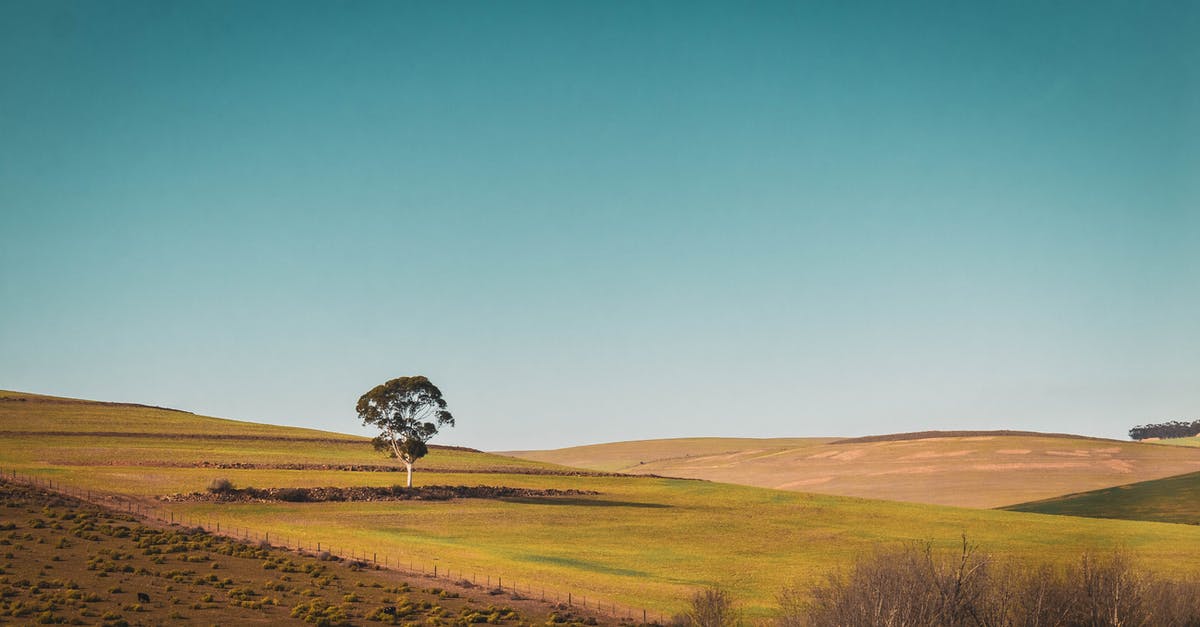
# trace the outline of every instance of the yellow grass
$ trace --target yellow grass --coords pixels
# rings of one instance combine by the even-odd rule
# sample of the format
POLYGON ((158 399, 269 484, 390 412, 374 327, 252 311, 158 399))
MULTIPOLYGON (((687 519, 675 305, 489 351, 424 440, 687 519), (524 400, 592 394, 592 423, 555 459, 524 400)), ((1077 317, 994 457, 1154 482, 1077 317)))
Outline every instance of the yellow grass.
POLYGON ((981 435, 863 442, 822 439, 679 439, 613 443, 548 451, 516 452, 512 454, 529 459, 590 468, 703 479, 778 489, 957 506, 992 508, 1200 470, 1200 450, 1121 441, 1044 435, 981 435))
MULTIPOLYGON (((508 458, 465 451, 435 451, 418 465, 417 484, 491 485, 586 490, 595 494, 567 497, 459 500, 438 502, 270 503, 163 503, 155 496, 202 490, 212 478, 227 477, 240 486, 270 487, 388 485, 402 482, 398 473, 315 470, 201 468, 178 462, 200 454, 169 439, 128 434, 88 437, 0 435, 0 467, 40 476, 73 488, 123 494, 175 516, 221 523, 223 528, 251 529, 302 542, 431 566, 435 557, 441 568, 479 576, 503 576, 506 580, 653 610, 679 611, 695 588, 715 583, 729 588, 754 618, 768 617, 775 592, 790 582, 812 583, 880 546, 930 538, 936 545, 951 548, 963 533, 992 551, 1032 561, 1073 561, 1082 549, 1127 546, 1152 568, 1177 574, 1200 573, 1200 528, 1186 525, 1077 518, 868 500, 689 480, 637 477, 524 474, 560 468, 531 460, 524 469, 508 458), (421 468, 457 464, 461 470, 496 472, 422 473, 421 468)), ((206 440, 226 454, 254 463, 285 458, 298 463, 330 458, 328 441, 286 439, 300 432, 275 427, 268 430, 282 438, 206 440)), ((69 429, 79 408, 64 404, 0 401, 0 431, 12 432, 14 420, 45 420, 69 429)), ((80 412, 107 411, 106 432, 129 428, 120 419, 127 410, 138 429, 151 410, 102 406, 80 412)), ((379 464, 383 459, 360 438, 358 447, 338 448, 337 458, 354 463, 379 464)), ((227 421, 213 424, 211 434, 232 435, 265 428, 227 421)))
POLYGON ((1196 447, 1200 448, 1200 436, 1194 436, 1196 437, 1180 438, 1171 438, 1153 441, 1152 443, 1164 445, 1190 447, 1196 447))

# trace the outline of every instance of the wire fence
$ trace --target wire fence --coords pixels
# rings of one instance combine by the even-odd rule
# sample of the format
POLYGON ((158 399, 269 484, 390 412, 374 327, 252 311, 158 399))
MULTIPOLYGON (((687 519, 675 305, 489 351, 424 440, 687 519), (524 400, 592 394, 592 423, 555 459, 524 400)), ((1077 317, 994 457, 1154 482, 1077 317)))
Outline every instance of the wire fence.
POLYGON ((218 517, 206 517, 178 514, 169 508, 151 506, 139 500, 114 493, 74 487, 43 477, 21 473, 12 469, 0 469, 0 479, 44 489, 137 517, 167 524, 201 529, 210 534, 321 556, 325 554, 365 567, 432 579, 467 589, 482 587, 490 595, 508 594, 513 600, 536 600, 564 607, 592 612, 624 622, 657 625, 665 624, 668 617, 662 612, 606 601, 596 595, 542 583, 537 580, 508 578, 482 568, 451 567, 434 558, 405 557, 342 543, 331 543, 308 536, 301 536, 230 524, 218 517))

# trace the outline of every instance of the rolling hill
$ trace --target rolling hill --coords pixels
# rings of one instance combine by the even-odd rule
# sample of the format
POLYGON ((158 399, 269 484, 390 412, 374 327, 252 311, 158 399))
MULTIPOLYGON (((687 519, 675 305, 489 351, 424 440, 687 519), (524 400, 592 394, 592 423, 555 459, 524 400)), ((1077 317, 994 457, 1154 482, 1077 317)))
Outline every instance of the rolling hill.
POLYGON ((1193 436, 1195 437, 1179 438, 1172 438, 1153 441, 1155 444, 1175 446, 1192 447, 1200 447, 1200 436, 1193 436))
MULTIPOLYGON (((77 492, 132 501, 172 519, 285 538, 294 545, 332 547, 385 561, 451 570, 465 578, 499 578, 527 589, 540 589, 669 613, 681 610, 694 590, 710 584, 725 585, 753 619, 768 617, 782 585, 817 583, 858 556, 884 546, 929 539, 936 547, 953 548, 964 534, 990 551, 1024 561, 1074 561, 1082 550, 1125 546, 1150 568, 1175 574, 1200 573, 1200 529, 1196 526, 969 509, 784 491, 695 480, 581 473, 552 463, 456 449, 436 449, 417 465, 417 485, 502 486, 567 494, 562 496, 436 500, 355 500, 328 502, 162 500, 171 494, 201 492, 215 477, 227 478, 237 486, 263 488, 389 486, 402 482, 397 473, 379 471, 389 463, 364 438, 211 418, 170 410, 5 393, 0 404, 0 472, 31 476, 77 492)), ((869 446, 816 442, 810 446, 869 446)))
POLYGON ((544 451, 517 451, 506 454, 526 459, 585 468, 717 481, 777 489, 912 502, 983 508, 998 507, 1200 470, 1200 451, 1194 449, 1057 434, 999 431, 995 432, 933 432, 849 439, 814 438, 768 439, 697 438, 622 442, 544 451))
POLYGON ((1005 510, 1061 515, 1164 522, 1200 525, 1200 472, 1068 495, 1006 507, 1005 510))

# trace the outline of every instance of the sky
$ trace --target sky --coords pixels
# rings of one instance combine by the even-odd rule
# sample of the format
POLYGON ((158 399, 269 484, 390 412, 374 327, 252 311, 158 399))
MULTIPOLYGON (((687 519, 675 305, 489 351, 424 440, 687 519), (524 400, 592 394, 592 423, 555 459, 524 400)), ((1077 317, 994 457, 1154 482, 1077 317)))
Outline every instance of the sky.
POLYGON ((657 437, 858 435, 932 429, 1028 429, 1122 438, 1133 424, 1200 417, 1200 2, 303 2, 0 0, 0 389, 159 405, 232 418, 364 434, 353 408, 359 396, 391 377, 424 374, 440 387, 459 423, 433 441, 492 450, 528 449, 657 437))

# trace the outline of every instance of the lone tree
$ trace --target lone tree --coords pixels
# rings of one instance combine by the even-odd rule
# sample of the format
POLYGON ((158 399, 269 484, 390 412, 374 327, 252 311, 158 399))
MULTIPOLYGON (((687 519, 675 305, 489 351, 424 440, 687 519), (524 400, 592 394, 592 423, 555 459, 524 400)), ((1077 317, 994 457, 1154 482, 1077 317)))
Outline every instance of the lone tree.
POLYGON ((403 461, 407 470, 407 486, 412 488, 412 470, 414 462, 428 453, 427 442, 444 426, 454 426, 454 420, 439 389, 424 376, 394 378, 362 395, 357 404, 357 412, 364 425, 377 427, 382 431, 373 441, 375 448, 403 461))

